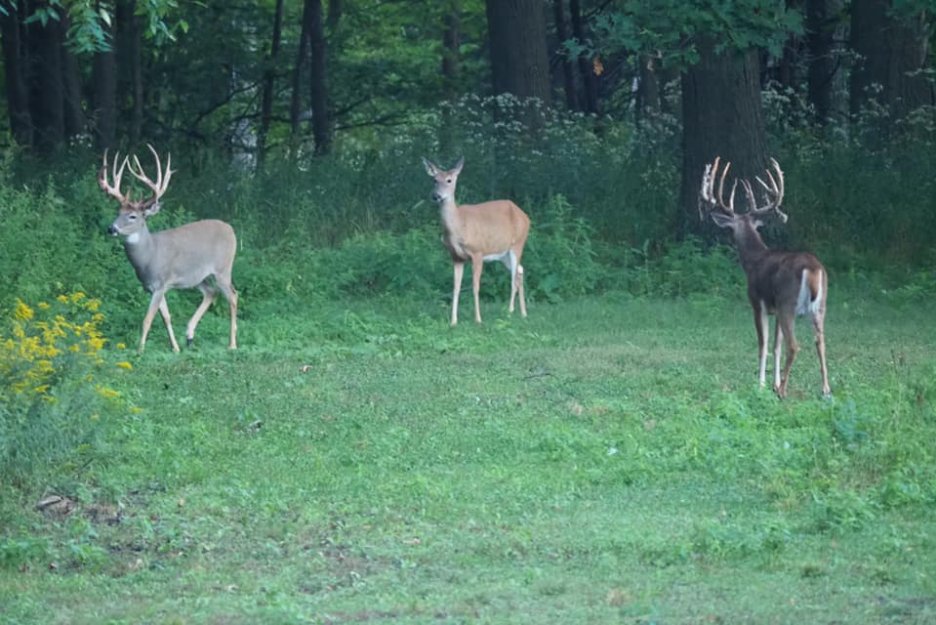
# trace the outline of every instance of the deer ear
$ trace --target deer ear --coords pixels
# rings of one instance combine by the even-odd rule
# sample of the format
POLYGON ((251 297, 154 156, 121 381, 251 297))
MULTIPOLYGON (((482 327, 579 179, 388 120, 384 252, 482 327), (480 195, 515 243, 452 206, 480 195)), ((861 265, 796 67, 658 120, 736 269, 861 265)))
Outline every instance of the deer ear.
POLYGON ((143 217, 148 218, 156 214, 161 210, 161 204, 158 200, 149 206, 143 209, 143 217))
POLYGON ((456 163, 452 171, 455 175, 459 174, 461 171, 464 165, 465 160, 463 156, 461 156, 456 163))
POLYGON ((721 212, 712 212, 710 214, 712 218, 716 225, 723 228, 733 228, 735 221, 735 217, 721 212))
POLYGON ((438 174, 438 168, 424 157, 422 159, 425 168, 428 175, 434 177, 438 174))

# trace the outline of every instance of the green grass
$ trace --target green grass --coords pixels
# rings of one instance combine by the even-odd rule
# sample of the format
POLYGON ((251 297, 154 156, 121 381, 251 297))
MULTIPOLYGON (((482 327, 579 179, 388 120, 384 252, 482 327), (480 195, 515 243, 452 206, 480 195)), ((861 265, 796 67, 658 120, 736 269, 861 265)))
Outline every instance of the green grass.
MULTIPOLYGON (((530 319, 508 318, 501 301, 484 304, 485 325, 448 328, 445 303, 366 299, 289 309, 246 305, 236 354, 224 350, 227 322, 217 306, 202 322, 195 347, 173 356, 158 320, 145 355, 131 357, 134 368, 111 381, 146 411, 115 428, 109 462, 51 487, 81 502, 80 510, 61 520, 31 510, 44 492, 0 491, 0 623, 85 623, 513 622, 518 623, 928 623, 936 620, 936 322, 926 306, 900 308, 840 291, 833 294, 827 326, 833 400, 820 400, 818 367, 807 323, 799 324, 800 351, 787 402, 756 388, 756 348, 750 313, 741 301, 702 297, 685 300, 637 300, 618 295, 530 307, 530 319), (120 523, 104 522, 119 508, 120 523)), ((182 296, 172 304, 178 332, 195 301, 182 296)), ((112 339, 133 344, 138 336, 130 330, 112 339)))

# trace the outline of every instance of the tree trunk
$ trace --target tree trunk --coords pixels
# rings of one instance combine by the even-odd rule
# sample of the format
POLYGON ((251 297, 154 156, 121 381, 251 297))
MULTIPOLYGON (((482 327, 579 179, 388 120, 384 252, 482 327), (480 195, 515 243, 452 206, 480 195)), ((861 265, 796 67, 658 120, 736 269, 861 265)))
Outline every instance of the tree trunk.
POLYGON ((302 79, 308 58, 311 26, 311 13, 309 9, 310 1, 306 0, 303 11, 300 38, 294 67, 290 108, 291 140, 294 150, 299 142, 302 101, 301 95, 302 79))
POLYGON ((926 66, 928 37, 930 33, 929 15, 924 12, 910 16, 900 16, 892 14, 892 3, 888 0, 852 0, 851 46, 861 56, 858 65, 852 69, 850 90, 852 115, 858 114, 871 100, 875 100, 888 109, 893 119, 901 119, 920 106, 934 103, 933 87, 920 71, 926 66))
POLYGON ((331 143, 331 127, 328 106, 327 45, 324 32, 324 14, 321 0, 306 0, 311 12, 310 32, 310 40, 312 57, 310 77, 310 91, 312 114, 312 128, 316 155, 323 155, 329 151, 331 143))
POLYGON ((817 123, 824 125, 828 122, 832 113, 832 89, 835 66, 832 54, 833 46, 835 4, 838 0, 806 0, 806 42, 808 53, 808 100, 814 109, 817 123))
POLYGON ((7 5, 8 15, 0 15, 0 34, 4 59, 4 69, 8 112, 13 139, 21 146, 31 146, 33 141, 33 131, 29 103, 29 93, 27 80, 28 60, 23 42, 22 16, 14 5, 7 5))
POLYGON ((64 90, 62 76, 62 59, 61 48, 64 43, 64 33, 61 23, 56 20, 49 20, 44 27, 39 21, 29 24, 28 33, 33 70, 30 74, 32 81, 30 97, 32 117, 35 131, 36 146, 42 151, 49 152, 61 145, 65 136, 64 103, 64 90))
POLYGON ((494 94, 510 93, 522 100, 535 97, 547 106, 550 102, 550 77, 546 38, 546 24, 543 0, 486 0, 486 10, 490 39, 490 51, 494 94))
POLYGON ((682 79, 683 117, 683 160, 680 202, 682 222, 677 228, 683 235, 712 233, 709 223, 700 221, 698 210, 698 197, 704 166, 718 156, 724 161, 732 161, 731 174, 752 179, 754 175, 761 175, 767 164, 765 127, 760 97, 759 62, 756 50, 749 50, 743 53, 724 52, 716 54, 712 40, 703 39, 699 44, 700 60, 688 69, 682 79))
POLYGON ((260 126, 258 135, 257 150, 257 159, 258 167, 262 169, 266 153, 266 145, 268 132, 271 124, 275 85, 275 75, 276 63, 281 43, 283 0, 276 0, 271 46, 265 69, 262 97, 260 126))
MULTIPOLYGON (((65 45, 61 45, 61 62, 63 77, 64 130, 66 139, 84 133, 87 122, 83 108, 83 103, 80 68, 78 61, 65 45)), ((63 28, 66 33, 69 26, 67 18, 63 18, 63 28)))
POLYGON ((131 86, 133 98, 133 104, 130 127, 130 138, 132 146, 141 141, 145 100, 142 55, 142 30, 141 19, 132 13, 130 19, 128 50, 131 67, 131 86))
POLYGON ((571 111, 578 110, 578 103, 573 65, 568 55, 563 51, 563 46, 569 37, 565 19, 564 0, 553 0, 553 13, 559 48, 562 60, 561 65, 563 76, 563 82, 567 108, 571 111))
POLYGON ((648 117, 652 117, 660 112, 661 95, 655 59, 648 55, 640 55, 638 59, 639 67, 639 75, 636 102, 636 116, 638 120, 648 117))
MULTIPOLYGON (((113 148, 116 144, 117 116, 116 96, 117 88, 117 68, 115 51, 113 47, 107 51, 95 53, 92 66, 93 110, 95 121, 94 135, 97 147, 103 149, 113 148)), ((112 32, 111 28, 107 26, 102 26, 112 32)))
MULTIPOLYGON (((579 68, 583 83, 585 112, 595 114, 599 112, 598 97, 598 84, 592 60, 591 61, 581 54, 578 59, 579 68)), ((585 42, 584 28, 582 20, 579 0, 569 0, 570 14, 573 37, 581 43, 585 42)))
POLYGON ((330 34, 334 36, 336 32, 340 22, 342 14, 342 4, 341 0, 329 0, 328 4, 327 25, 330 34))
POLYGON ((443 91, 446 100, 453 101, 457 96, 460 62, 460 9, 457 1, 453 1, 449 10, 444 17, 444 22, 442 60, 443 91))

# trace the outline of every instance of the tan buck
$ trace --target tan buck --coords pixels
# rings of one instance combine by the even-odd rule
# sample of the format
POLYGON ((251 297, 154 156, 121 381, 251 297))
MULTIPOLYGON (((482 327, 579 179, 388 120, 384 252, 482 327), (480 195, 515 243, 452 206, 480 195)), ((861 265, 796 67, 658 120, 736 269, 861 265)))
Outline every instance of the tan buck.
POLYGON ((230 349, 236 349, 236 316, 238 296, 232 285, 232 268, 236 251, 236 236, 230 224, 216 220, 203 220, 159 232, 149 232, 147 219, 158 213, 161 207, 160 199, 167 189, 172 174, 171 155, 167 158, 165 177, 157 151, 149 146, 156 161, 157 178, 154 183, 145 174, 135 155, 128 171, 152 190, 152 197, 135 201, 120 190, 121 178, 130 158, 125 157, 118 170, 119 153, 113 164, 112 183, 108 181, 107 152, 97 178, 100 188, 120 203, 119 214, 109 229, 110 235, 123 236, 126 254, 144 288, 152 295, 148 310, 144 318, 139 348, 142 353, 155 313, 159 310, 167 328, 172 349, 178 353, 179 347, 174 336, 165 295, 171 289, 196 287, 203 293, 203 300, 188 324, 186 332, 187 346, 192 343, 197 324, 214 300, 219 289, 224 295, 230 307, 230 349), (213 275, 216 286, 209 281, 213 275))
POLYGON ((451 326, 457 325, 458 303, 465 262, 470 260, 472 264, 473 290, 476 322, 481 323, 479 300, 480 283, 484 261, 501 261, 511 273, 511 292, 508 311, 513 314, 515 298, 518 293, 521 315, 527 317, 523 281, 524 270, 521 264, 522 253, 529 233, 530 221, 527 215, 511 200, 498 200, 475 205, 456 205, 455 192, 458 177, 464 165, 464 159, 460 158, 453 169, 444 171, 423 157, 426 172, 436 181, 432 198, 440 204, 444 232, 443 243, 451 255, 454 267, 454 282, 451 326))
POLYGON ((740 180, 750 209, 746 213, 738 214, 733 209, 738 180, 734 180, 728 203, 724 201, 723 194, 730 163, 726 163, 720 178, 716 195, 715 184, 721 158, 716 158, 713 163, 706 165, 700 195, 700 209, 705 206, 717 225, 732 230, 742 266, 747 276, 748 296, 753 309, 759 349, 759 375, 761 388, 765 385, 768 335, 768 315, 777 315, 774 343, 774 391, 782 398, 786 396, 790 372, 798 350, 794 326, 796 316, 807 316, 811 319, 821 371, 823 395, 830 395, 824 340, 824 320, 828 287, 827 271, 812 253, 769 250, 757 230, 768 216, 777 215, 784 224, 788 218, 780 209, 784 193, 784 176, 776 160, 770 159, 774 172, 767 170, 768 183, 757 176, 757 181, 763 189, 765 205, 759 207, 752 186, 747 180, 740 180), (785 343, 786 355, 782 377, 780 371, 781 343, 785 343))

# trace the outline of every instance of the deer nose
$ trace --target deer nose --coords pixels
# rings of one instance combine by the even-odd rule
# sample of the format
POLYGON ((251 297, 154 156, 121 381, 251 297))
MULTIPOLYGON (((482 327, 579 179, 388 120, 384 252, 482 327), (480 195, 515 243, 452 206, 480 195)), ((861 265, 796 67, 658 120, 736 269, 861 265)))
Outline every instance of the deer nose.
POLYGON ((442 196, 438 193, 433 191, 432 195, 432 199, 437 202, 439 202, 443 200, 442 196))
POLYGON ((113 235, 117 235, 118 231, 116 227, 112 224, 108 229, 108 234, 113 235))

